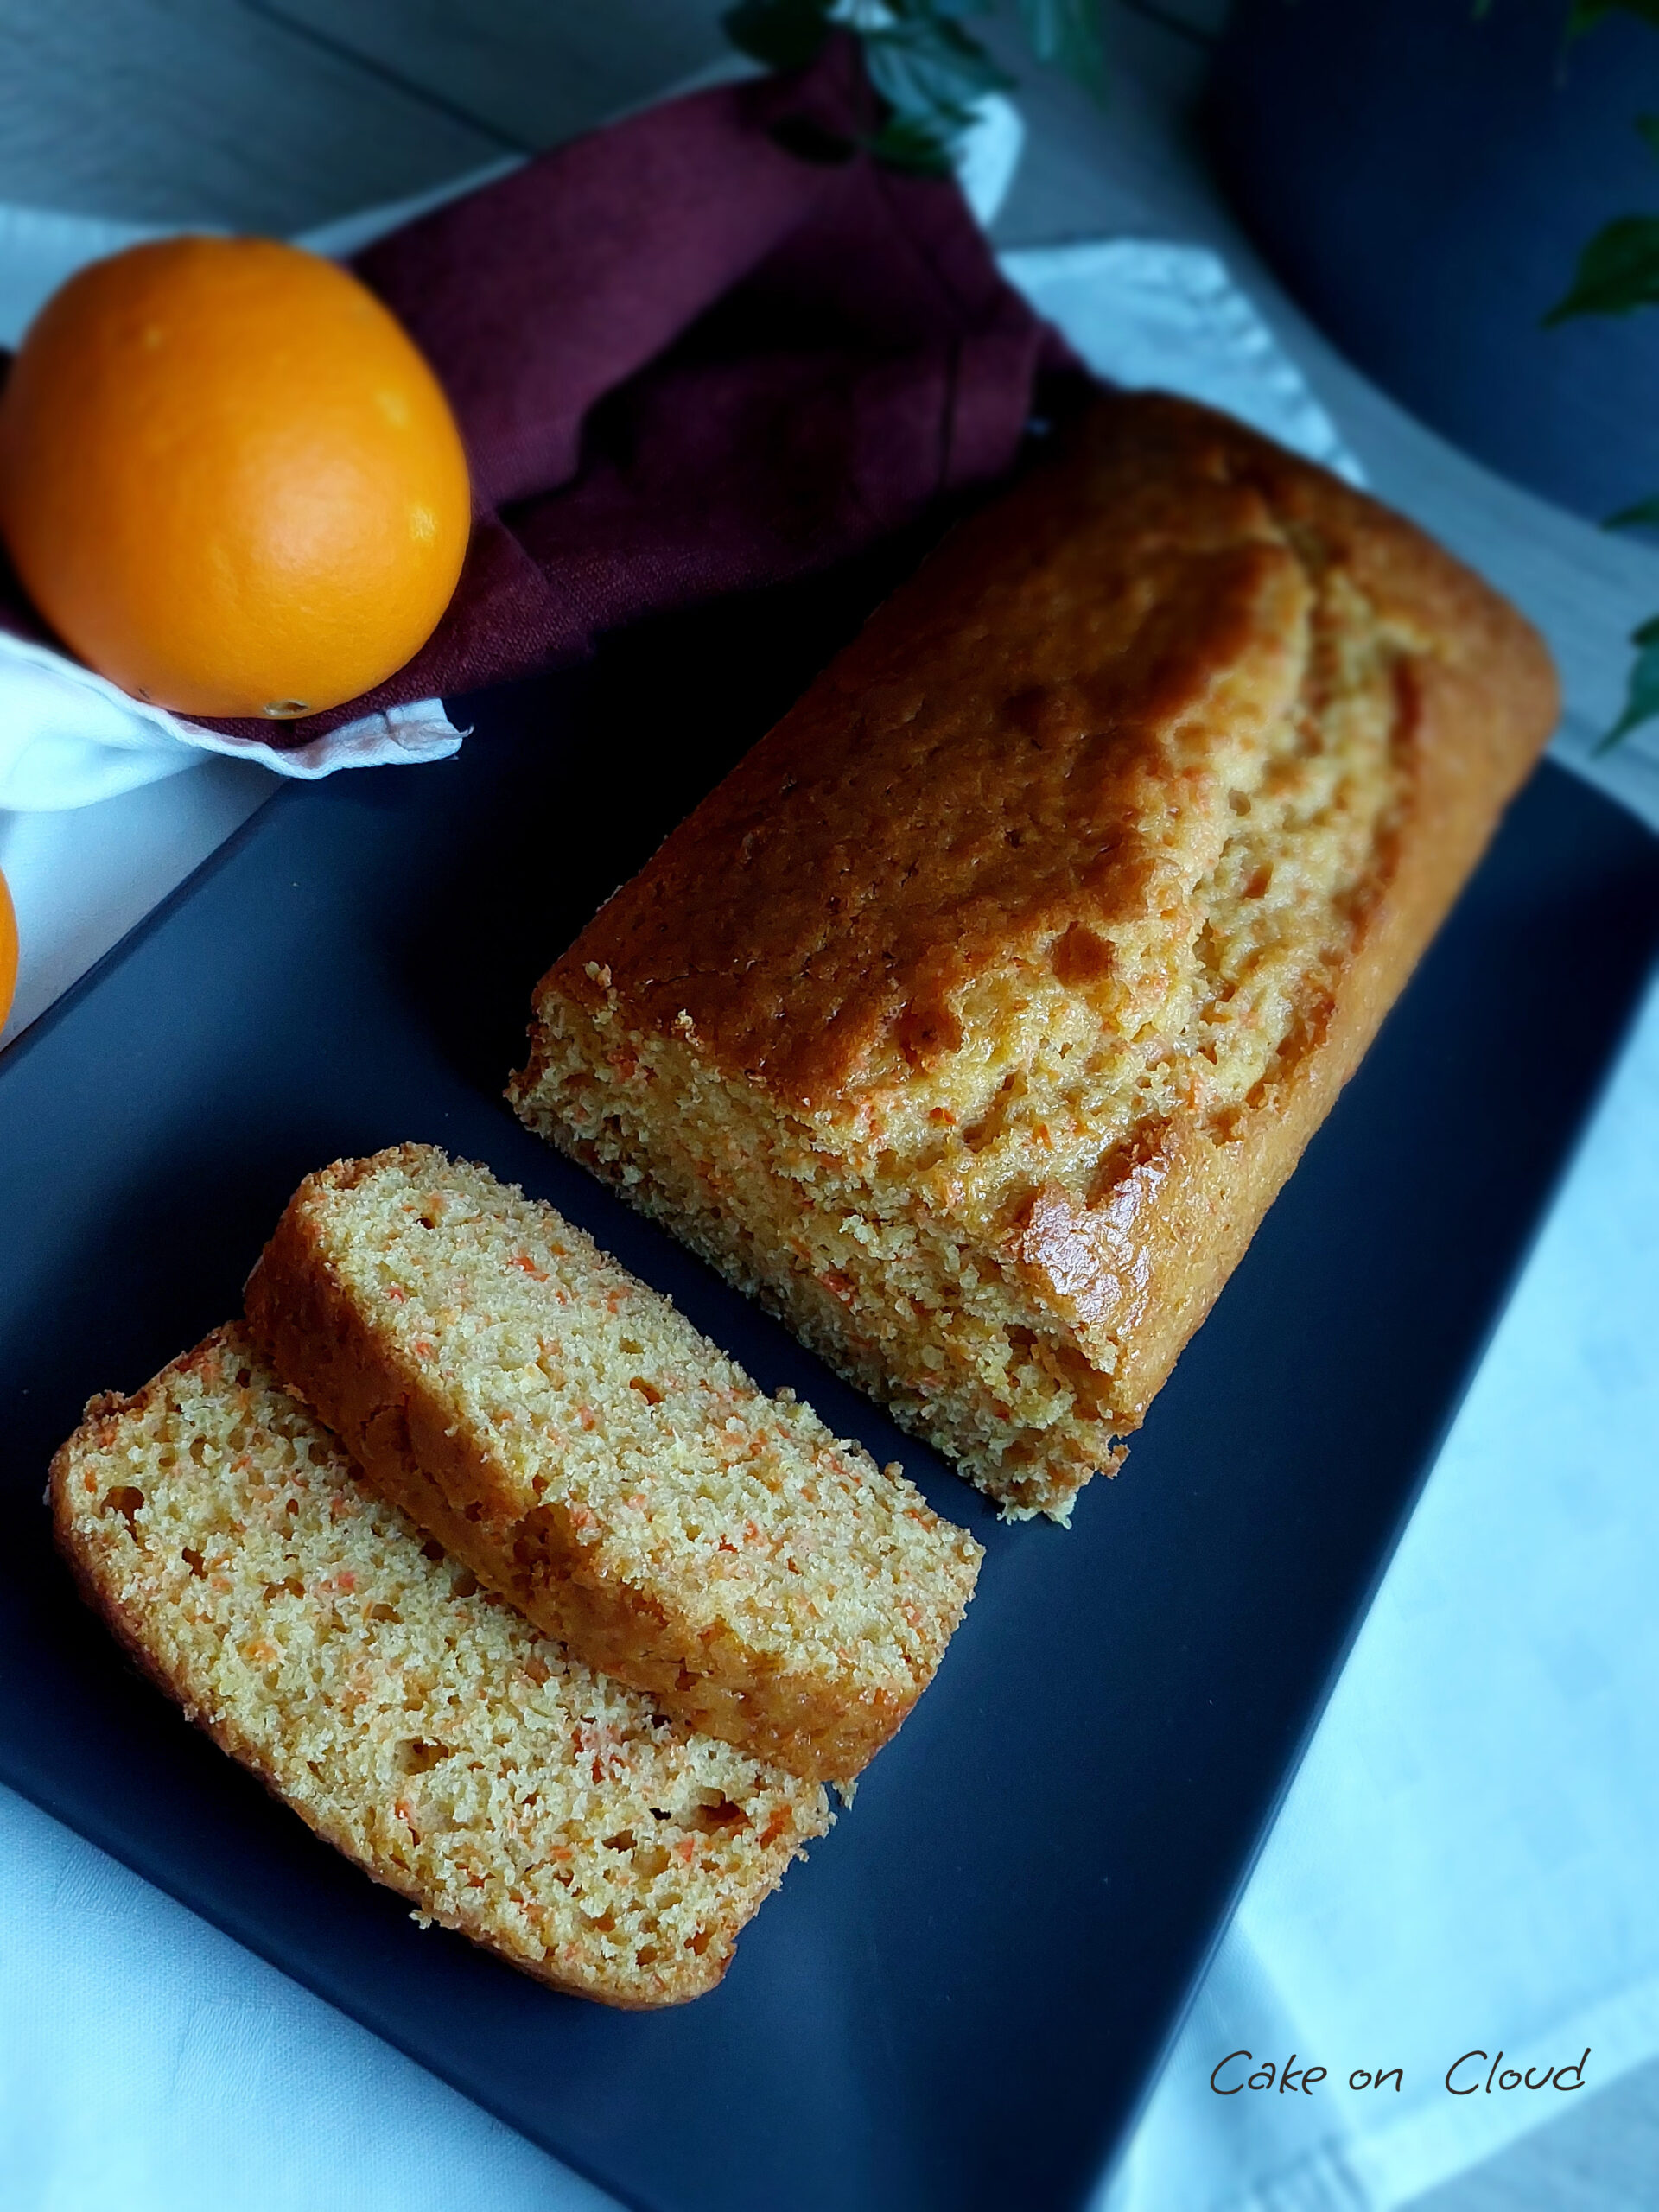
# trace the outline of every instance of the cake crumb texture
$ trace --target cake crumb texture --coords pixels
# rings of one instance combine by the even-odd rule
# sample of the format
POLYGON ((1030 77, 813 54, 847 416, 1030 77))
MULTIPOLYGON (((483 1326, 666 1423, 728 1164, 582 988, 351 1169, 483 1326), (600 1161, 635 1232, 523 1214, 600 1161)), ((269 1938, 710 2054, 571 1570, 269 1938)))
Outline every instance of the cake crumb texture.
POLYGON ((343 1438, 372 1481, 550 1635, 692 1724, 815 1781, 850 1777, 890 1738, 933 1674, 974 1588, 981 1548, 934 1513, 895 1465, 884 1469, 790 1395, 770 1400, 663 1297, 627 1273, 550 1206, 432 1147, 409 1144, 309 1176, 292 1200, 246 1291, 249 1323, 278 1371, 343 1438))
POLYGON ((57 1538, 86 1596, 144 1670, 315 1830, 418 1909, 557 1987, 627 2008, 671 2005, 701 1994, 721 1978, 739 1930, 830 1816, 823 1789, 690 1731, 645 1697, 576 1663, 367 1486, 334 1437, 281 1386, 239 1324, 217 1331, 131 1398, 98 1398, 53 1464, 50 1493, 57 1538))
POLYGON ((1065 1516, 1091 1471, 1111 1466, 1383 1016, 1554 725, 1558 698, 1546 651, 1516 612, 1406 521, 1228 419, 1160 395, 1103 397, 1070 430, 1058 453, 953 534, 586 931, 537 987, 528 1065, 509 1089, 520 1116, 670 1227, 1016 1514, 1065 1516))

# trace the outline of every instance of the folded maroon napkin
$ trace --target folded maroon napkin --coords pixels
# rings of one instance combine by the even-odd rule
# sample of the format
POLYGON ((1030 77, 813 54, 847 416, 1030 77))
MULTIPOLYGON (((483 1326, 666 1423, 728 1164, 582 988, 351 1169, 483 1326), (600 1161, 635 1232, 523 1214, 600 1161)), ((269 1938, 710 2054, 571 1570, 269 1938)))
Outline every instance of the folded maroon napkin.
MULTIPOLYGON (((474 534, 456 596, 429 645, 387 683, 340 709, 290 723, 219 721, 208 726, 294 745, 378 708, 462 692, 582 656, 601 633, 640 616, 817 569, 913 519, 942 494, 994 477, 1010 467, 1044 379, 1071 372, 1068 349, 1000 276, 982 235, 953 183, 899 175, 845 149, 868 95, 850 40, 798 76, 751 80, 667 103, 569 144, 377 242, 353 264, 423 347, 454 404, 474 474, 474 534)), ((15 583, 0 583, 0 624, 41 634, 15 583)))

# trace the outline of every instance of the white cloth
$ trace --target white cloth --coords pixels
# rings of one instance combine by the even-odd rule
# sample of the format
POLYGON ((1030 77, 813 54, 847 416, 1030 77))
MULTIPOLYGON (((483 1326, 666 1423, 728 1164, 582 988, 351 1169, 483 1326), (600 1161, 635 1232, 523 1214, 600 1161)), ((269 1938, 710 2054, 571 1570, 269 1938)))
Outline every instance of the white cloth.
POLYGON ((0 1034, 3 1046, 42 1013, 226 839, 277 786, 276 779, 256 764, 205 757, 195 774, 138 785, 95 804, 75 810, 0 813, 0 863, 16 908, 22 959, 14 1002, 0 1034))
POLYGON ((1003 252, 998 258, 1004 273, 1058 327, 1096 373, 1125 389, 1166 388, 1230 413, 1266 435, 1360 484, 1363 474, 1295 365, 1286 356, 1250 302, 1232 282, 1220 257, 1206 247, 1160 241, 1115 239, 1003 252))
POLYGON ((1573 2090, 1447 2092, 1447 2069, 1474 2049, 1534 2075, 1589 2052, 1587 2092, 1659 2052, 1659 1611, 1653 1600, 1659 1548, 1659 987, 1656 988, 1451 1433, 1102 2212, 1384 2212, 1481 2160, 1530 2127, 1586 2099, 1573 2090), (1209 2079, 1218 2061, 1239 2050, 1329 2069, 1313 2092, 1215 2094, 1209 2079), (1353 2091, 1348 2076, 1398 2067, 1403 2088, 1353 2091))
MULTIPOLYGON (((281 775, 310 779, 346 768, 405 765, 450 757, 463 741, 438 699, 429 699, 364 717, 293 748, 213 732, 163 709, 141 703, 70 658, 0 631, 0 810, 30 810, 84 806, 197 765, 204 751, 256 762, 281 775)), ((0 345, 15 346, 39 306, 77 267, 165 232, 149 227, 0 205, 0 345)), ((988 221, 1007 190, 1023 144, 1024 124, 1010 101, 995 93, 982 99, 958 157, 963 186, 981 219, 988 221)), ((427 210, 510 171, 518 162, 511 157, 431 192, 360 213, 302 234, 297 243, 333 256, 346 256, 427 210)))
POLYGON ((450 723, 441 701, 429 700, 374 713, 290 749, 203 728, 130 697, 111 682, 54 650, 0 630, 0 811, 37 811, 82 807, 198 766, 205 755, 219 754, 257 764, 283 776, 310 780, 344 768, 407 765, 449 757, 460 747, 464 734, 450 723))
MULTIPOLYGON (((0 810, 40 810, 85 806, 198 766, 207 753, 255 762, 280 774, 309 780, 342 768, 410 764, 449 757, 463 741, 439 700, 430 699, 368 715, 292 749, 207 729, 181 716, 137 701, 68 656, 0 630, 0 810)), ((163 229, 0 204, 0 345, 15 347, 40 305, 79 267, 167 232, 163 229)), ((300 242, 341 253, 476 181, 471 181, 372 213, 362 241, 345 225, 332 225, 300 242)))
POLYGON ((416 2066, 10 1791, 0 1788, 0 2202, 8 2212, 616 2212, 611 2201, 416 2066))
MULTIPOLYGON (((1652 1325, 1659 1253, 1659 995, 1655 995, 1525 1272, 1134 2144, 1109 2212, 1361 2212, 1394 2205, 1482 2158, 1538 2115, 1536 2098, 1446 2094, 1445 2067, 1465 2050, 1502 2046, 1535 2069, 1590 2048, 1589 2089, 1659 2048, 1659 1908, 1650 1872, 1659 1814, 1659 1618, 1650 1601, 1659 1528, 1653 1440, 1659 1433, 1659 1332, 1652 1325), (1206 2081, 1217 2060, 1237 2048, 1327 2065, 1316 2096, 1212 2095, 1206 2081), (1355 2068, 1402 2065, 1406 2088, 1378 2098, 1338 2086, 1355 2068)), ((0 1791, 0 2196, 12 2212, 597 2212, 606 2200, 376 2040, 10 1793, 0 1791)))

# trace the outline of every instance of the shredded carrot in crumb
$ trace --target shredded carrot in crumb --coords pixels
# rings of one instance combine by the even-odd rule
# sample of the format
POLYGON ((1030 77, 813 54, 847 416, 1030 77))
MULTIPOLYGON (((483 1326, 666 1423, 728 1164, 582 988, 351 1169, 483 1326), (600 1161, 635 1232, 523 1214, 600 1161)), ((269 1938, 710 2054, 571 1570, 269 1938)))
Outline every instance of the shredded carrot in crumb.
POLYGON ((792 1827, 791 1818, 786 1808, 779 1808, 773 1813, 760 1834, 760 1842, 763 1847, 770 1846, 791 1830, 792 1827))
POLYGON ((696 1854, 697 1839, 694 1834, 686 1834, 681 1838, 675 1847, 675 1855, 688 1866, 696 1854))
POLYGON ((525 1274, 538 1281, 547 1281, 546 1272, 537 1267, 527 1255, 521 1254, 516 1256, 509 1264, 513 1268, 525 1274))

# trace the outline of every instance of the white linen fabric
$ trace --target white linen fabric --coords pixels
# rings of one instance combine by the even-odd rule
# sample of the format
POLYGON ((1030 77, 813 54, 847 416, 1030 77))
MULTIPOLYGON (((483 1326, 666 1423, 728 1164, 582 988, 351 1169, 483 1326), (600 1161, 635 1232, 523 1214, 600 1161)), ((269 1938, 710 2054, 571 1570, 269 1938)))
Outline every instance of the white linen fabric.
POLYGON ((14 1793, 0 1787, 0 2201, 9 2212, 616 2212, 613 2202, 384 2044, 14 1793))
MULTIPOLYGON (((30 810, 84 806, 194 766, 208 752, 255 762, 280 775, 310 780, 344 769, 418 763, 452 756, 466 734, 450 722, 441 700, 429 699, 364 717, 293 748, 214 732, 161 709, 146 706, 63 654, 0 632, 0 810, 30 810)), ((0 204, 0 345, 15 346, 40 305, 77 268, 165 231, 0 204)), ((995 93, 982 100, 960 154, 958 175, 979 219, 988 222, 1008 189, 1023 144, 1024 124, 1010 101, 995 93)), ((302 234, 297 242, 316 251, 343 257, 423 213, 505 174, 518 164, 511 157, 430 192, 361 213, 302 234)), ((711 81, 744 71, 723 62, 705 76, 711 81)))
POLYGON ((449 757, 459 749, 464 733, 450 724, 441 701, 429 700, 377 712, 294 748, 280 749, 263 741, 209 730, 131 697, 111 682, 48 646, 0 631, 0 810, 35 811, 85 806, 200 765, 204 755, 219 754, 257 764, 283 776, 310 780, 345 768, 404 765, 449 757))
POLYGON ((1357 484, 1364 474, 1295 365, 1287 357, 1249 301, 1232 282, 1219 255, 1206 247, 1160 241, 1112 239, 1004 252, 998 257, 1004 274, 1058 327, 1096 373, 1124 389, 1169 389, 1227 412, 1357 484))
POLYGON ((22 950, 16 992, 0 1037, 1 1048, 37 1018, 228 838, 278 785, 277 779, 255 764, 202 756, 194 773, 135 786, 93 805, 73 810, 0 812, 0 863, 16 911, 22 950))
MULTIPOLYGON (((309 780, 343 768, 408 764, 449 757, 463 741, 438 699, 427 700, 368 715, 292 750, 214 731, 133 698, 67 655, 0 630, 0 811, 44 810, 85 806, 200 765, 203 755, 218 753, 257 763, 283 775, 309 780)), ((0 204, 0 345, 15 347, 38 308, 78 267, 168 232, 163 229, 0 204)), ((371 236, 477 181, 469 179, 451 188, 378 212, 371 236)), ((356 242, 345 233, 337 244, 329 226, 316 250, 345 252, 356 242)))
POLYGON ((1659 2052, 1659 1612, 1652 1599, 1659 1548, 1659 987, 1656 987, 1421 1498, 1120 2170, 1096 2212, 1384 2212, 1469 2167, 1659 2052), (1226 2090, 1268 2060, 1327 2068, 1314 2088, 1217 2094, 1209 2081, 1219 2060, 1243 2050, 1254 2057, 1219 2076, 1226 2090), (1583 2090, 1484 2087, 1497 2056, 1535 2081, 1586 2052, 1583 2090), (1351 2089, 1350 2076, 1398 2068, 1401 2087, 1351 2089))
MULTIPOLYGON (((1652 1439, 1659 1431, 1659 1333, 1651 1326, 1659 1248, 1659 992, 1653 996, 1523 1275, 1117 2177, 1095 2212, 1382 2212, 1478 2160, 1659 2050, 1659 1905, 1650 1870, 1659 1813, 1659 1618, 1650 1601, 1659 1529, 1652 1439), (1590 2049, 1586 2092, 1448 2096, 1445 2070, 1465 2050, 1500 2048, 1536 2072, 1590 2049), (1314 2094, 1211 2094, 1211 2069, 1235 2050, 1328 2068, 1314 2094), (1404 2089, 1351 2093, 1347 2075, 1398 2065, 1404 2089)), ((35 1808, 0 1789, 0 2190, 11 2212, 598 2212, 612 2202, 35 1808)))

